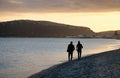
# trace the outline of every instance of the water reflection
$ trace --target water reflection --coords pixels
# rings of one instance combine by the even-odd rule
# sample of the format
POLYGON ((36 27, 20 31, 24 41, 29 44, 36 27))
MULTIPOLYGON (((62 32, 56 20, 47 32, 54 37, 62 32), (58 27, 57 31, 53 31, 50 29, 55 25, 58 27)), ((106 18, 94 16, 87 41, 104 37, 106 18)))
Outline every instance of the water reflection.
MULTIPOLYGON (((84 56, 94 54, 101 52, 118 48, 120 46, 120 42, 119 40, 105 39, 73 39, 67 38, 69 39, 63 38, 0 38, 0 78, 24 78, 30 75, 40 71, 47 68, 51 66, 62 62, 67 61, 67 54, 66 50, 67 48, 67 44, 71 41, 73 41, 75 46, 78 43, 76 42, 80 40, 83 45, 83 51, 82 56, 84 56)), ((78 58, 77 57, 77 53, 78 52, 74 51, 74 59, 78 58)))

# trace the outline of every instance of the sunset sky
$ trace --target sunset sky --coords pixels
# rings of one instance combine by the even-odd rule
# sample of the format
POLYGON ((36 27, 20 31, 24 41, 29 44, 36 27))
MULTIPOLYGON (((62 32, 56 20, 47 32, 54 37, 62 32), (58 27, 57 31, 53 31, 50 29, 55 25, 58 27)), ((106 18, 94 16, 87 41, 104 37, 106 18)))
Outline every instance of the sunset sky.
POLYGON ((97 32, 111 30, 120 30, 120 0, 0 0, 0 21, 7 21, 23 19, 36 20, 41 20, 50 21, 54 22, 67 24, 81 26, 85 26, 90 28, 94 31, 97 32))

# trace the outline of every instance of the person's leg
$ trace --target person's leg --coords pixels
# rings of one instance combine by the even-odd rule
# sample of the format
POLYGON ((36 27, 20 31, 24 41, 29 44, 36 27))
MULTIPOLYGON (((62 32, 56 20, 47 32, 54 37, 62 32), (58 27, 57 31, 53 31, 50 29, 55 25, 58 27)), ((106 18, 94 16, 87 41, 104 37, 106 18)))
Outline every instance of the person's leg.
POLYGON ((78 60, 80 57, 80 52, 78 50, 78 60))
POLYGON ((70 61, 70 53, 68 53, 68 61, 70 61))
POLYGON ((81 58, 81 50, 80 52, 80 60, 81 58))
POLYGON ((71 61, 73 58, 73 52, 71 52, 71 61))

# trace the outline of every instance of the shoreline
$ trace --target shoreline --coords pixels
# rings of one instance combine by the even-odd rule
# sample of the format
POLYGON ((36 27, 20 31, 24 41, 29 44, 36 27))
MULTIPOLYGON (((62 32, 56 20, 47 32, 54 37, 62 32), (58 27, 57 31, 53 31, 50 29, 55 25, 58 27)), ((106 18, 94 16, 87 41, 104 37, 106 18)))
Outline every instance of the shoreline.
POLYGON ((108 51, 97 54, 92 55, 83 57, 83 58, 80 59, 82 60, 74 60, 70 62, 66 62, 59 64, 53 66, 49 68, 37 73, 30 76, 27 78, 116 78, 120 77, 120 49, 115 49, 117 50, 108 51))

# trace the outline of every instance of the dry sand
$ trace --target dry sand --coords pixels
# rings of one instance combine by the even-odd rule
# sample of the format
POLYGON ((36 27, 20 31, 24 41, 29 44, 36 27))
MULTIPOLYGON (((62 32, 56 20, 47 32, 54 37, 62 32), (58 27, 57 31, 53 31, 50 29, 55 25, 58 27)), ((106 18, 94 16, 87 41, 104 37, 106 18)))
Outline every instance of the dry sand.
POLYGON ((57 65, 54 66, 42 71, 31 76, 28 78, 120 78, 120 49, 119 49, 117 50, 116 50, 105 52, 98 54, 85 57, 84 57, 80 60, 76 60, 69 62, 67 62, 57 65))

